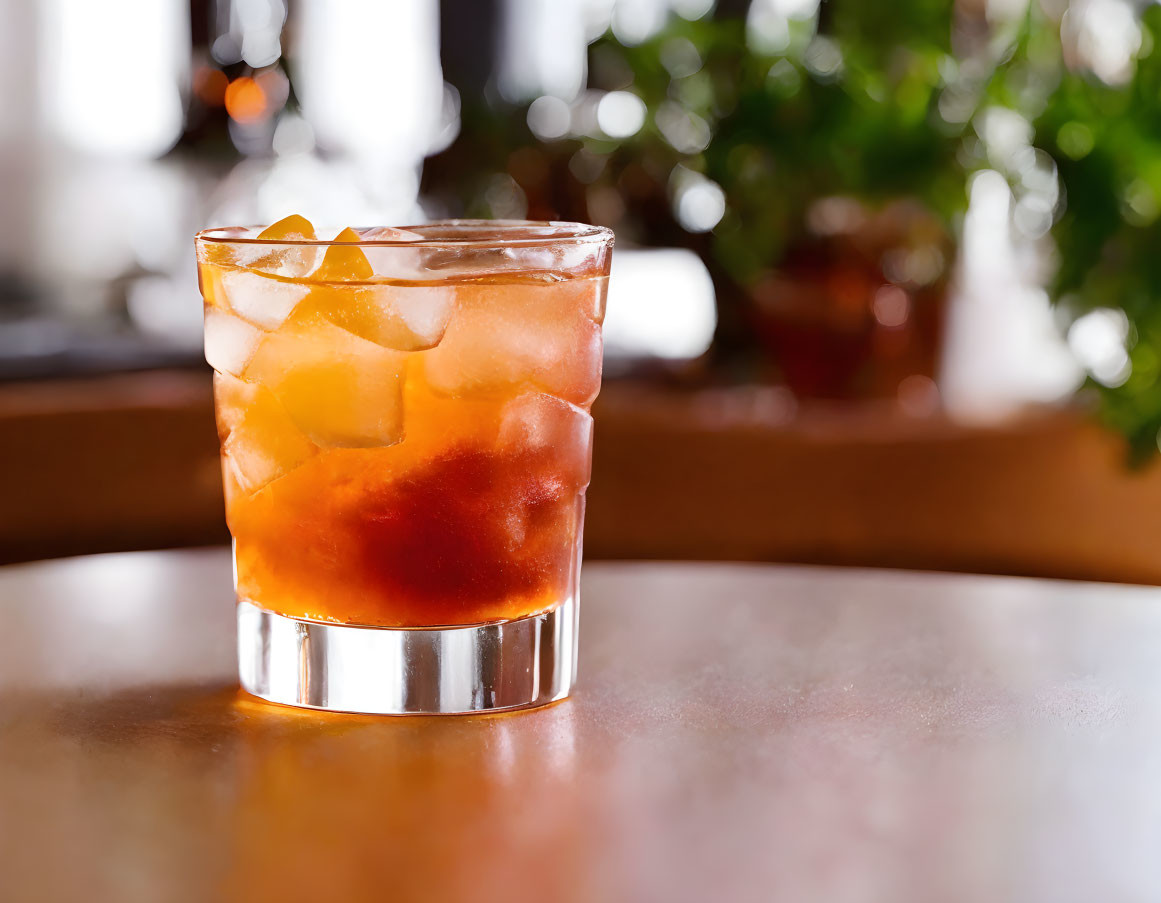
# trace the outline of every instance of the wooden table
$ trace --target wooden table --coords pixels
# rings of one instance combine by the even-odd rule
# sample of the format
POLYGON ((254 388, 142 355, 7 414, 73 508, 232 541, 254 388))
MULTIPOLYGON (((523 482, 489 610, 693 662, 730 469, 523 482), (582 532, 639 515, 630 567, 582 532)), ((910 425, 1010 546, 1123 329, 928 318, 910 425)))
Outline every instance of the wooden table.
POLYGON ((581 690, 574 699, 537 712, 464 718, 383 719, 274 708, 239 694, 234 685, 229 567, 225 551, 102 556, 0 569, 0 900, 6 901, 630 901, 1046 901, 1152 901, 1161 898, 1161 589, 1018 579, 738 565, 594 565, 585 574, 581 690))

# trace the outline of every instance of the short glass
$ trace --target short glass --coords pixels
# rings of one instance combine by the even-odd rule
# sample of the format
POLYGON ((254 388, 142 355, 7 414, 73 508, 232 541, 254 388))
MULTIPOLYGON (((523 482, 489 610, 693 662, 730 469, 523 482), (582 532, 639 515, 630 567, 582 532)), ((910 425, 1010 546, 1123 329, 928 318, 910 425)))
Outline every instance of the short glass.
POLYGON ((613 237, 607 229, 571 223, 459 220, 392 229, 345 230, 332 240, 318 240, 308 221, 292 216, 269 228, 212 228, 196 236, 199 278, 205 305, 205 351, 212 368, 228 524, 233 537, 240 679, 245 690, 273 702, 343 711, 383 713, 448 713, 533 707, 567 697, 575 680, 584 496, 590 473, 592 422, 589 409, 600 388, 603 320, 613 237))

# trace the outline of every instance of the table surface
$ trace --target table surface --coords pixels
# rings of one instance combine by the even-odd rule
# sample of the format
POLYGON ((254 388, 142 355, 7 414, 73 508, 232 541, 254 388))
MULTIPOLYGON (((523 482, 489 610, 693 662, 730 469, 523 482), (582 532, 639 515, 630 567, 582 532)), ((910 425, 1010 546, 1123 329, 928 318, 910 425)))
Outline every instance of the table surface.
POLYGON ((505 715, 395 719, 331 714, 270 706, 239 693, 234 682, 228 553, 205 550, 99 556, 0 569, 0 899, 7 901, 471 900, 476 901, 1022 901, 1156 901, 1161 894, 1161 589, 1005 578, 748 565, 594 564, 584 571, 580 690, 574 698, 540 711, 505 715))

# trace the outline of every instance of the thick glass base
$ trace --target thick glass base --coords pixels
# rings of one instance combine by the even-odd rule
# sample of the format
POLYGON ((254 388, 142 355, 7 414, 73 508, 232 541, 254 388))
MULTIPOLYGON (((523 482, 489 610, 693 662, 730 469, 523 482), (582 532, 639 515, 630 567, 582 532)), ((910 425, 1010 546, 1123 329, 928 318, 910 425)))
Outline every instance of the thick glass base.
POLYGON ((237 608, 239 674, 243 689, 270 702, 336 711, 384 714, 444 714, 520 709, 549 703, 568 696, 576 677, 578 601, 571 598, 552 611, 518 620, 470 627, 415 629, 363 627, 299 620, 268 611, 244 601, 237 608))

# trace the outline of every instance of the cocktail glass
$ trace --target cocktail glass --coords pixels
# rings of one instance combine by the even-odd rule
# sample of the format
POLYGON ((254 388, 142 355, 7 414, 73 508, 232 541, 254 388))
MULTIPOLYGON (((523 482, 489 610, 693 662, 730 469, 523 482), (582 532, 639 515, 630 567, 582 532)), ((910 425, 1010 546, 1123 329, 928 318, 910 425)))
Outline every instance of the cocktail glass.
POLYGON ((344 711, 384 713, 454 713, 538 706, 568 696, 575 679, 584 494, 590 475, 592 421, 589 411, 600 385, 603 317, 612 244, 609 230, 572 223, 449 221, 398 229, 344 230, 326 241, 300 216, 266 227, 203 230, 196 240, 200 284, 205 303, 205 351, 212 366, 228 525, 233 536, 240 678, 244 690, 274 702, 344 711))

